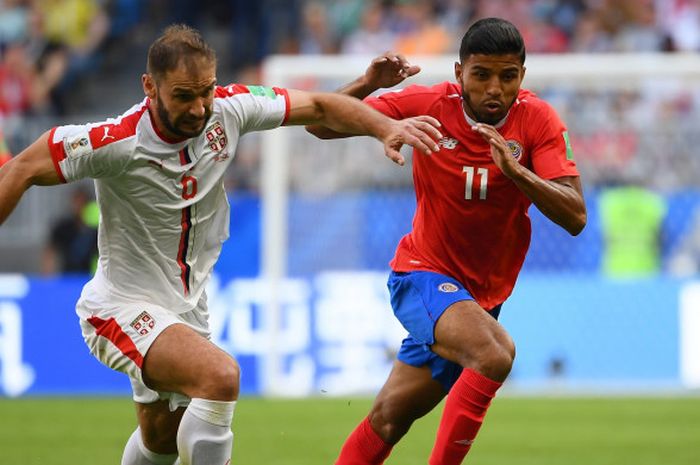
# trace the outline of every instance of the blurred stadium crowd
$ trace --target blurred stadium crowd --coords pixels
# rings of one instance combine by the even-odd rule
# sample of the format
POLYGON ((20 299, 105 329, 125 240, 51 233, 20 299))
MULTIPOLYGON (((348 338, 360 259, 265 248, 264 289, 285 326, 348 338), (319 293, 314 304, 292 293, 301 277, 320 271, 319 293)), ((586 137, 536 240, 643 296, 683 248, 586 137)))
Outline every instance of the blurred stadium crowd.
MULTIPOLYGON (((18 115, 81 113, 86 111, 70 103, 83 87, 75 85, 87 76, 98 77, 109 70, 109 62, 122 57, 123 50, 146 45, 166 23, 183 22, 200 27, 218 47, 222 66, 229 71, 247 72, 270 54, 376 54, 391 49, 409 55, 456 53, 465 27, 474 19, 487 16, 501 16, 515 23, 523 33, 529 53, 700 51, 700 2, 696 0, 344 0, 333 1, 313 0, 198 0, 0 0, 0 49, 3 57, 0 66, 0 110, 3 120, 18 115)), ((123 79, 131 83, 133 77, 125 73, 123 79)))
MULTIPOLYGON (((496 15, 510 20, 522 31, 529 53, 589 53, 700 52, 700 0, 255 0, 0 0, 0 129, 7 143, 0 141, 0 164, 49 127, 64 122, 81 122, 117 114, 142 98, 138 77, 144 71, 147 46, 165 25, 179 21, 198 27, 218 51, 222 82, 260 83, 260 63, 270 54, 356 54, 375 55, 390 49, 409 55, 456 55, 462 34, 474 19, 496 15)), ((629 183, 664 193, 700 187, 700 159, 695 152, 700 134, 695 127, 700 118, 700 90, 651 84, 647 86, 598 92, 576 89, 536 89, 554 105, 572 130, 573 144, 586 187, 596 189, 629 183)), ((253 137, 241 145, 229 183, 232 188, 258 190, 259 146, 253 137)), ((386 188, 387 178, 373 173, 345 173, 344 178, 353 181, 349 188, 386 188)), ((293 168, 292 187, 303 191, 308 170, 293 168)), ((696 249, 700 264, 700 217, 698 213, 696 239, 680 238, 696 249)), ((390 187, 407 187, 411 178, 405 176, 397 183, 390 179, 390 187)))

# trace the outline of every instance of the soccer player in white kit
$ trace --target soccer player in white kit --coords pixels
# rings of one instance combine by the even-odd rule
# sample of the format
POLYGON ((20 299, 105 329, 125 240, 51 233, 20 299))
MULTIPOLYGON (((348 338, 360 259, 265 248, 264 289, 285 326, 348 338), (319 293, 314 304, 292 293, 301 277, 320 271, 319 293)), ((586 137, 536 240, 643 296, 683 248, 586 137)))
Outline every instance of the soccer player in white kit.
POLYGON ((404 142, 426 153, 438 150, 439 122, 427 116, 397 121, 386 117, 354 99, 339 95, 243 85, 216 86, 216 56, 198 32, 184 25, 171 26, 152 44, 142 82, 146 98, 117 118, 98 123, 55 127, 46 133, 0 170, 0 224, 7 218, 23 194, 31 185, 51 185, 94 177, 101 214, 99 229, 99 261, 95 277, 85 286, 76 307, 83 335, 92 354, 108 367, 126 373, 131 380, 139 425, 128 441, 122 459, 122 465, 174 464, 223 465, 230 461, 233 436, 230 426, 239 389, 239 369, 234 359, 209 341, 208 316, 204 288, 228 234, 229 210, 222 178, 235 153, 237 142, 244 133, 287 125, 321 124, 348 134, 370 134, 383 142, 386 155, 397 163, 404 163, 398 151, 404 142))

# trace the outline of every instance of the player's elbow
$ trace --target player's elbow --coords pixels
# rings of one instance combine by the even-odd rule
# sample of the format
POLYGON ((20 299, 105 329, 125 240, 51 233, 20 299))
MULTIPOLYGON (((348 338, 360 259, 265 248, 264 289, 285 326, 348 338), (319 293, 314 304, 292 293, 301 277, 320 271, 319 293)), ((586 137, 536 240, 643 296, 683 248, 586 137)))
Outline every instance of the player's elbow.
POLYGON ((331 129, 321 125, 307 125, 305 128, 307 132, 322 140, 327 140, 344 138, 349 136, 346 134, 339 133, 331 129))
POLYGON ((566 230, 573 236, 578 236, 584 229, 587 223, 587 214, 585 210, 584 211, 577 213, 572 219, 566 230))
POLYGON ((330 130, 324 126, 318 125, 305 125, 305 130, 309 133, 320 139, 325 140, 333 138, 330 130))

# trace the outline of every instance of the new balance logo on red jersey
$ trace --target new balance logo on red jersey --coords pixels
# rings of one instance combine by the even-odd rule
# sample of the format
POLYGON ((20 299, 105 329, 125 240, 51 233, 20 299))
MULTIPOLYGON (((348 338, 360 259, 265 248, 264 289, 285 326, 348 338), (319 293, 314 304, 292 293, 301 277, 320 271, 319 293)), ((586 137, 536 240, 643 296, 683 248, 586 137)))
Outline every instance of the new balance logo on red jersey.
POLYGON ((447 137, 443 137, 437 142, 440 146, 450 150, 452 150, 457 146, 458 142, 456 139, 447 137))

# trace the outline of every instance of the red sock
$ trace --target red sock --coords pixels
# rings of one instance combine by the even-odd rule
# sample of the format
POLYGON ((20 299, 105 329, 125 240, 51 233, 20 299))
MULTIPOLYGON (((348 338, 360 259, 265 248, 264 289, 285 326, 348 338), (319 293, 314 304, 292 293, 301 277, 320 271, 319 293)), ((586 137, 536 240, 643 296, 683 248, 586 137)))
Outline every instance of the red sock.
POLYGON ((472 369, 464 369, 462 373, 448 394, 440 424, 438 429, 436 441, 429 461, 429 465, 457 465, 461 464, 475 438, 482 423, 490 402, 502 384, 485 377, 472 369))
POLYGON ((373 429, 367 416, 350 435, 344 444, 335 465, 382 465, 389 454, 393 446, 385 442, 373 429))

